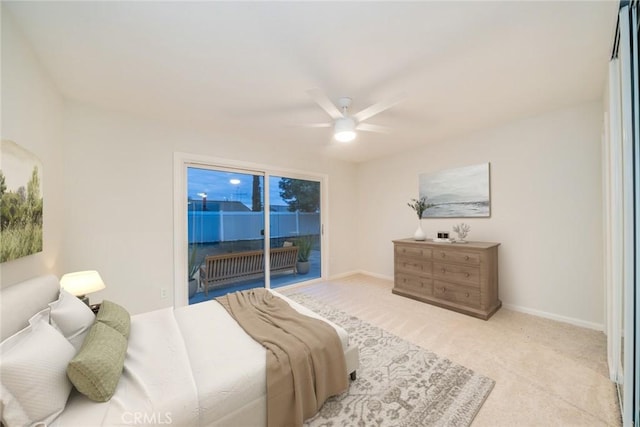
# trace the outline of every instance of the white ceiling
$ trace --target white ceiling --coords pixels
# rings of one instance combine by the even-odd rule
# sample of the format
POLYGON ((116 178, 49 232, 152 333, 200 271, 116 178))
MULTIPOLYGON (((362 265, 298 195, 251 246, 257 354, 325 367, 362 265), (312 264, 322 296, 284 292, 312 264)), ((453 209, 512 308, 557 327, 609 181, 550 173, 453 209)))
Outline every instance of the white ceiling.
POLYGON ((33 46, 49 75, 65 97, 103 108, 130 113, 269 144, 276 150, 302 146, 311 153, 323 153, 356 163, 384 156, 415 146, 602 97, 618 1, 524 2, 256 2, 2 2, 4 11, 8 10, 33 46), (335 102, 342 96, 353 97, 352 112, 401 93, 406 94, 405 101, 367 121, 394 128, 391 134, 360 133, 356 141, 347 145, 331 141, 331 129, 297 128, 296 124, 328 121, 328 116, 306 94, 307 89, 320 88, 335 102))

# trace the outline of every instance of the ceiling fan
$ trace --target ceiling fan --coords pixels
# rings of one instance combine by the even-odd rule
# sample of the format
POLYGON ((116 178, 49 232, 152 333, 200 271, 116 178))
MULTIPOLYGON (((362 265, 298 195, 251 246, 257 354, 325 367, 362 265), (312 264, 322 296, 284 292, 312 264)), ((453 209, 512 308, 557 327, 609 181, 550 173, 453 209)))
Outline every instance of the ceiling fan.
POLYGON ((325 110, 334 121, 326 123, 320 123, 304 125, 306 127, 334 127, 334 138, 340 142, 349 142, 356 138, 356 130, 384 133, 388 133, 391 129, 385 126, 376 125, 362 122, 392 107, 403 99, 400 95, 389 100, 376 103, 352 115, 348 114, 348 109, 351 105, 352 99, 348 97, 343 97, 338 100, 337 107, 321 90, 316 88, 307 91, 308 95, 323 109, 325 110))

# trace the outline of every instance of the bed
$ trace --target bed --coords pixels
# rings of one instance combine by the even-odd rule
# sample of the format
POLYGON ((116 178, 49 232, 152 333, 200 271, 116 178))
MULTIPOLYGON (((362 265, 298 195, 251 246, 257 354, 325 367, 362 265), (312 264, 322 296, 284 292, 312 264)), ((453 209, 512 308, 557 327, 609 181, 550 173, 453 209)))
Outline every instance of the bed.
MULTIPOLYGON (((246 334, 222 306, 214 300, 187 307, 167 308, 132 316, 123 369, 112 397, 107 402, 94 402, 73 388, 61 412, 53 414, 47 421, 51 426, 101 426, 170 424, 184 426, 265 426, 267 417, 266 400, 265 349, 246 334)), ((0 290, 1 327, 3 346, 12 338, 28 328, 30 320, 58 298, 62 299, 58 279, 48 274, 0 290)), ((358 364, 358 348, 351 345, 346 331, 291 300, 278 294, 300 313, 326 321, 334 327, 341 341, 347 369, 344 376, 351 374, 353 380, 358 364)), ((44 393, 44 397, 30 395, 33 399, 46 397, 47 390, 37 391, 28 393, 44 393)), ((9 363, 9 358, 3 354, 2 365, 9 363)), ((52 355, 41 356, 48 364, 52 355)), ((27 363, 22 355, 18 363, 27 363)), ((3 375, 2 393, 6 392, 3 375)))

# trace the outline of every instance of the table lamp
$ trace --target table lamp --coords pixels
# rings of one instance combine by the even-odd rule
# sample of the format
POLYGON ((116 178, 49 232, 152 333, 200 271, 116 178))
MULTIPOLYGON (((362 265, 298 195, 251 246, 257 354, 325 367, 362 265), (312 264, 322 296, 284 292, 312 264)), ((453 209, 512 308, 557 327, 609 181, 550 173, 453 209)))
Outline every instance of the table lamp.
POLYGON ((72 273, 68 273, 62 276, 60 283, 62 288, 81 299, 85 304, 89 305, 89 298, 85 295, 87 294, 101 290, 105 288, 105 285, 101 277, 97 271, 92 270, 88 271, 81 271, 72 273))

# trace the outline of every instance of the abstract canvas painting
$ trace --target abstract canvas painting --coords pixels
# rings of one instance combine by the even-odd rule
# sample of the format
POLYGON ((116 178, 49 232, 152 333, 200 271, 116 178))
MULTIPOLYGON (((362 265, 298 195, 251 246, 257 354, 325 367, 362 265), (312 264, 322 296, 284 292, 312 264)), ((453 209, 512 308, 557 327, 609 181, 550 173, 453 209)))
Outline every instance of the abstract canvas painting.
POLYGON ((445 170, 433 173, 424 173, 419 175, 419 191, 420 197, 426 197, 428 206, 423 214, 423 218, 454 217, 490 217, 490 188, 489 163, 445 170))
POLYGON ((42 165, 38 158, 32 153, 12 141, 2 140, 0 144, 0 262, 4 262, 33 254, 42 251, 43 245, 43 222, 42 165))

